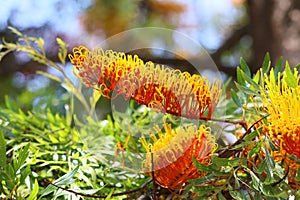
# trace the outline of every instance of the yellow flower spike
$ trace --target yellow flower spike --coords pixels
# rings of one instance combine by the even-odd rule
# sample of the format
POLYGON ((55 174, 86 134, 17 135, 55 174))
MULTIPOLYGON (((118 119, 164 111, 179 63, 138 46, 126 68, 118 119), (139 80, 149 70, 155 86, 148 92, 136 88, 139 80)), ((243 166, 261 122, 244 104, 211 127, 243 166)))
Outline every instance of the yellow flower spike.
MULTIPOLYGON (((267 119, 268 125, 265 127, 270 137, 274 142, 277 146, 283 157, 287 162, 290 162, 291 166, 295 164, 289 157, 292 156, 300 161, 300 88, 299 83, 298 72, 294 70, 294 74, 293 74, 297 81, 297 87, 290 87, 288 84, 288 78, 286 73, 283 73, 282 79, 278 78, 278 82, 275 79, 274 69, 270 71, 270 76, 265 75, 265 81, 261 91, 262 97, 263 95, 262 101, 265 111, 270 115, 267 119)), ((280 77, 280 73, 279 73, 277 77, 280 77)))
POLYGON ((179 189, 183 187, 188 180, 204 176, 206 175, 206 173, 198 171, 195 167, 192 160, 193 156, 198 162, 209 165, 210 163, 210 156, 216 149, 217 144, 215 143, 215 139, 211 135, 211 130, 202 124, 198 129, 195 125, 191 125, 182 127, 177 127, 176 129, 172 129, 170 124, 164 124, 164 134, 161 130, 157 130, 159 137, 151 143, 145 144, 147 143, 145 138, 141 138, 140 141, 146 148, 147 154, 144 162, 143 163, 145 171, 152 175, 151 170, 154 169, 155 180, 160 186, 171 189, 179 189))
POLYGON ((205 118, 210 119, 215 108, 219 100, 221 93, 221 85, 219 79, 212 83, 209 82, 208 78, 197 75, 191 75, 187 72, 182 72, 179 70, 174 70, 161 65, 156 65, 151 62, 145 63, 136 56, 126 55, 122 52, 104 51, 100 48, 89 51, 85 46, 80 46, 73 49, 73 54, 68 55, 74 67, 74 72, 77 77, 81 79, 86 86, 96 89, 104 96, 108 98, 114 98, 111 93, 115 92, 116 96, 121 95, 126 99, 132 99, 138 103, 154 109, 156 111, 189 118, 196 119, 205 118))

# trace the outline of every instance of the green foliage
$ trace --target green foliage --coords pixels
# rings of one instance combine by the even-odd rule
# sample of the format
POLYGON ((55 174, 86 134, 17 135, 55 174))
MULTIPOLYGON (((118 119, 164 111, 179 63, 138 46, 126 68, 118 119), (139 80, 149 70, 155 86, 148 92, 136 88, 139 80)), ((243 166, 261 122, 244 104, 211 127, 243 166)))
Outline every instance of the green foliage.
MULTIPOLYGON (((25 199, 24 196, 30 194, 30 189, 24 194, 19 193, 19 188, 25 185, 25 180, 31 173, 30 163, 28 162, 29 158, 29 144, 18 149, 12 156, 12 158, 6 158, 6 145, 2 131, 0 131, 0 136, 1 150, 0 154, 1 159, 0 168, 0 182, 1 184, 0 189, 1 193, 5 195, 6 198, 10 198, 14 197, 18 199, 25 199)), ((35 198, 36 196, 34 191, 30 198, 35 198)))
POLYGON ((70 186, 75 190, 84 194, 93 194, 108 195, 107 200, 113 192, 124 191, 125 188, 132 187, 137 187, 143 183, 147 177, 141 176, 135 172, 126 172, 122 167, 116 168, 111 168, 115 154, 115 146, 116 142, 125 142, 127 134, 120 134, 116 139, 115 137, 122 130, 117 123, 113 122, 110 117, 102 122, 96 121, 91 118, 95 115, 95 108, 100 97, 99 93, 95 92, 87 99, 83 93, 83 87, 72 82, 64 70, 64 65, 66 64, 67 46, 61 39, 57 38, 57 42, 59 46, 58 56, 60 60, 61 64, 55 63, 47 58, 44 49, 44 40, 40 38, 29 37, 25 36, 14 28, 10 28, 19 38, 18 43, 9 43, 4 40, 0 47, 7 49, 1 53, 1 60, 5 54, 14 51, 19 51, 26 52, 33 60, 54 68, 62 73, 63 78, 57 77, 45 72, 39 71, 38 73, 58 83, 69 92, 71 98, 64 112, 54 112, 49 108, 44 110, 36 109, 25 111, 18 108, 18 103, 6 97, 6 107, 2 108, 0 112, 0 140, 1 176, 0 187, 2 195, 0 197, 24 199, 35 199, 38 197, 42 199, 57 198, 62 199, 74 198, 81 199, 81 196, 75 197, 72 193, 64 191, 48 184, 50 182, 57 185, 66 187, 70 186), (89 147, 85 135, 93 135, 90 133, 97 133, 102 145, 97 144, 97 151, 93 152, 89 147), (74 100, 78 100, 85 110, 86 117, 79 118, 88 120, 79 121, 74 114, 74 100), (111 187, 116 187, 112 192, 111 187), (105 126, 107 120, 109 125, 105 126), (72 99, 73 95, 76 99, 72 99))
POLYGON ((125 172, 123 168, 110 169, 115 155, 115 140, 113 136, 116 129, 122 130, 110 119, 108 119, 110 125, 104 126, 107 123, 96 122, 89 118, 88 124, 82 123, 77 123, 75 127, 70 120, 58 114, 54 114, 49 109, 46 113, 30 112, 25 113, 13 107, 14 103, 8 100, 7 105, 9 109, 2 109, 0 113, 1 129, 3 133, 0 138, 1 148, 1 168, 4 169, 0 179, 6 184, 1 186, 5 192, 2 193, 9 195, 11 190, 15 191, 14 197, 25 197, 24 188, 19 186, 24 185, 25 178, 30 181, 30 187, 27 194, 29 198, 35 199, 38 196, 42 195, 46 198, 63 195, 66 199, 73 194, 62 191, 53 186, 48 186, 45 193, 44 189, 49 180, 59 186, 66 186, 71 185, 75 188, 81 188, 80 192, 86 194, 99 194, 106 195, 110 193, 109 187, 117 185, 121 183, 122 187, 114 189, 116 192, 124 187, 136 187, 146 180, 134 172, 125 172), (101 138, 102 146, 98 142, 97 151, 93 153, 90 149, 86 149, 87 145, 80 138, 85 136, 84 134, 90 131, 94 133, 99 133, 98 137, 101 138), (66 181, 72 176, 73 180, 70 182, 66 181), (66 173, 70 170, 72 170, 71 175, 66 173), (13 164, 6 164, 11 160, 13 164), (101 184, 103 186, 99 186, 99 179, 101 184), (80 136, 78 130, 81 130, 80 136), (19 187, 13 188, 17 185, 19 187))
MULTIPOLYGON (((73 178, 75 174, 76 174, 78 170, 78 165, 75 169, 59 178, 52 183, 58 186, 62 186, 74 183, 75 180, 73 178)), ((48 195, 53 192, 57 192, 57 188, 53 185, 49 184, 42 193, 41 198, 44 196, 48 195)), ((58 196, 54 195, 54 199, 55 198, 58 196)))

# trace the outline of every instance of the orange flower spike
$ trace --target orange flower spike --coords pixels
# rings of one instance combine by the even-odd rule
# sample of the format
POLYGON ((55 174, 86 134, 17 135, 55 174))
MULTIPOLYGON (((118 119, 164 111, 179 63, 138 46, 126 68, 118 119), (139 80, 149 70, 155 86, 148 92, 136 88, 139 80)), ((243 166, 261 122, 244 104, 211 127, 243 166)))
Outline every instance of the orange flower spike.
POLYGON ((160 65, 155 65, 154 63, 148 62, 144 65, 133 69, 129 72, 119 81, 115 91, 125 96, 125 98, 130 98, 139 103, 155 109, 161 112, 167 113, 178 116, 182 116, 190 118, 197 119, 205 117, 209 119, 219 100, 221 92, 220 82, 216 79, 215 83, 210 83, 206 77, 202 77, 198 75, 191 75, 187 72, 182 72, 179 70, 173 70, 160 65), (209 110, 208 115, 204 116, 205 110, 209 110), (128 86, 130 82, 131 86, 128 86))
POLYGON ((152 164, 153 164, 155 180, 160 186, 171 189, 179 189, 183 187, 188 180, 204 176, 206 175, 206 173, 198 171, 195 167, 192 160, 193 156, 198 162, 209 165, 210 163, 210 156, 215 150, 217 145, 210 133, 210 129, 203 125, 198 128, 193 125, 183 127, 179 127, 174 130, 172 129, 170 124, 164 124, 165 134, 157 127, 155 128, 158 134, 157 138, 153 133, 150 137, 153 142, 152 143, 148 143, 145 138, 141 138, 140 140, 147 153, 144 163, 144 168, 151 176, 152 164), (151 152, 153 155, 153 161, 151 158, 151 152))
POLYGON ((221 92, 220 81, 216 80, 214 83, 210 83, 207 77, 203 77, 198 75, 191 75, 187 72, 182 72, 179 70, 173 70, 169 68, 149 62, 145 63, 135 55, 133 56, 111 51, 103 51, 100 47, 90 52, 86 47, 81 46, 73 49, 73 55, 69 55, 71 62, 75 65, 74 72, 77 77, 81 79, 84 84, 99 91, 104 96, 111 99, 113 90, 116 95, 122 95, 126 99, 132 99, 139 103, 151 108, 157 111, 170 114, 194 119, 205 118, 210 119, 215 108, 219 100, 221 92))
POLYGON ((120 78, 130 70, 135 67, 139 67, 140 65, 144 65, 143 61, 136 56, 126 55, 120 52, 116 52, 109 50, 105 51, 101 48, 97 48, 90 51, 84 46, 80 46, 73 49, 73 54, 69 55, 71 62, 75 67, 73 70, 75 75, 88 87, 94 88, 100 92, 104 96, 111 99, 111 94, 120 78))

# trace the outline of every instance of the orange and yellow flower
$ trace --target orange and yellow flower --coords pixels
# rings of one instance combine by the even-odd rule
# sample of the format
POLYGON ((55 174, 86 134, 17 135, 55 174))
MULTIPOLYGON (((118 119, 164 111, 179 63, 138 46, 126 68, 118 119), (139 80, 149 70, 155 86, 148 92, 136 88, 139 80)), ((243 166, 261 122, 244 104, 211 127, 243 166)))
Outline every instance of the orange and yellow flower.
POLYGON ((211 134, 210 128, 202 125, 197 129, 196 125, 191 125, 177 128, 173 130, 170 124, 164 124, 165 134, 156 126, 157 136, 152 133, 150 137, 153 142, 147 142, 145 138, 141 138, 140 141, 146 150, 147 154, 144 163, 144 170, 152 176, 151 171, 154 171, 155 180, 160 186, 174 190, 182 188, 188 180, 204 176, 207 174, 196 169, 192 160, 193 156, 200 163, 210 165, 210 158, 212 154, 217 148, 214 138, 211 134))
POLYGON ((108 98, 113 98, 121 94, 126 99, 132 99, 139 103, 148 107, 153 108, 161 112, 167 113, 178 116, 182 116, 194 119, 205 118, 210 119, 219 100, 221 92, 220 81, 216 80, 214 83, 210 83, 207 77, 203 77, 198 75, 191 75, 187 72, 182 72, 179 70, 173 70, 169 68, 149 62, 145 63, 136 56, 127 55, 109 50, 104 52, 100 47, 90 52, 86 47, 81 46, 73 49, 73 54, 69 56, 72 63, 75 67, 74 72, 77 77, 81 79, 86 86, 96 89, 104 96, 108 98))
POLYGON ((132 68, 137 67, 144 65, 143 61, 136 56, 126 55, 121 52, 115 52, 110 50, 106 51, 100 48, 94 49, 93 51, 89 51, 86 47, 82 46, 73 48, 73 54, 69 54, 70 61, 74 66, 73 70, 75 75, 87 86, 98 90, 104 97, 110 98, 112 93, 114 90, 119 79, 125 74, 132 68))
MULTIPOLYGON (((295 84, 291 85, 290 81, 292 81, 287 75, 286 73, 283 73, 282 78, 278 78, 276 82, 274 70, 272 69, 269 77, 265 75, 261 93, 263 97, 262 96, 262 101, 264 109, 269 115, 267 119, 268 124, 264 127, 269 136, 277 147, 281 155, 281 159, 284 159, 288 164, 291 169, 295 169, 297 170, 300 165, 300 87, 299 82, 298 73, 295 69, 293 76, 293 80, 295 80, 295 84)), ((277 160, 278 158, 278 152, 275 152, 277 160)), ((282 77, 279 72, 277 77, 282 77)))

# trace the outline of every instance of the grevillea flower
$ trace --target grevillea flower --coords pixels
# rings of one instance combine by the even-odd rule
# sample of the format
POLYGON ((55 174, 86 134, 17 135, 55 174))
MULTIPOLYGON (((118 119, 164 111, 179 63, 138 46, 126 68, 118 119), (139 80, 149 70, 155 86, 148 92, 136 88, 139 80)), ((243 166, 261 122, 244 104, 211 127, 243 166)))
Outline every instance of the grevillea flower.
POLYGON ((147 142, 145 138, 141 138, 140 141, 146 150, 147 154, 144 163, 144 171, 152 175, 151 171, 154 171, 155 180, 160 186, 171 189, 181 189, 188 180, 204 176, 207 174, 196 169, 192 160, 193 156, 200 163, 209 165, 211 154, 216 150, 216 144, 214 139, 211 135, 211 130, 202 124, 198 129, 195 125, 191 125, 183 127, 177 127, 175 130, 171 128, 171 124, 164 124, 165 134, 156 126, 157 136, 152 133, 150 137, 153 142, 147 142))
POLYGON ((121 52, 115 52, 110 50, 106 51, 100 48, 94 49, 93 51, 89 51, 86 47, 82 46, 73 48, 73 54, 69 54, 69 58, 74 66, 73 70, 75 75, 88 87, 90 87, 99 90, 104 97, 110 98, 113 91, 117 83, 122 76, 128 72, 131 68, 138 67, 144 65, 143 61, 136 56, 126 55, 121 52))
POLYGON ((210 83, 207 77, 203 77, 198 75, 191 75, 187 72, 182 72, 179 70, 175 70, 149 62, 145 63, 136 56, 126 55, 123 53, 119 53, 112 51, 103 51, 100 47, 90 52, 86 47, 81 46, 73 49, 73 55, 69 55, 72 64, 75 65, 74 71, 75 75, 81 79, 86 86, 96 89, 104 96, 108 98, 113 98, 121 94, 126 99, 132 99, 139 103, 155 109, 161 112, 167 113, 178 116, 182 116, 194 119, 204 118, 202 117, 210 118, 219 100, 221 92, 220 81, 216 80, 214 83, 210 83))
MULTIPOLYGON (((291 168, 298 168, 299 165, 294 160, 300 161, 300 89, 299 82, 298 73, 295 69, 292 79, 288 77, 286 73, 283 74, 282 79, 278 78, 277 82, 275 78, 275 74, 273 70, 271 70, 269 78, 266 74, 265 77, 265 82, 261 85, 263 85, 261 93, 263 96, 262 101, 265 111, 270 115, 267 119, 268 123, 265 128, 269 136, 273 141, 277 147, 282 157, 285 161, 289 162, 291 168), (294 81, 293 85, 290 81, 294 81)), ((279 72, 277 77, 281 77, 279 72)))

